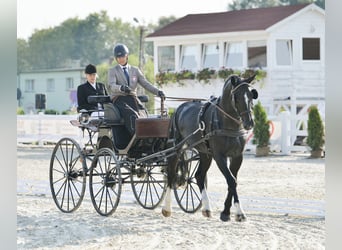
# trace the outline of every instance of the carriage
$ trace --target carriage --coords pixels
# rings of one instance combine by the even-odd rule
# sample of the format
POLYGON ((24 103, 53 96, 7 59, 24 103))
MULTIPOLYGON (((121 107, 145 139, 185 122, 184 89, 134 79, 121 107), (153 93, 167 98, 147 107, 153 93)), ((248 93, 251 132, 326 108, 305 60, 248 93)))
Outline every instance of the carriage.
MULTIPOLYGON (((173 139, 169 138, 170 118, 164 108, 164 99, 161 99, 160 115, 150 115, 136 120, 136 133, 131 137, 126 133, 124 123, 118 114, 118 110, 111 104, 109 96, 90 96, 87 100, 91 103, 100 103, 104 105, 104 111, 95 110, 89 115, 89 110, 81 110, 77 120, 70 120, 72 125, 78 127, 83 135, 79 141, 66 137, 59 140, 53 150, 50 163, 49 175, 50 187, 53 199, 59 210, 66 213, 73 212, 79 208, 85 195, 87 179, 88 179, 90 198, 97 213, 103 216, 108 216, 114 213, 119 204, 123 184, 130 184, 135 198, 144 209, 154 209, 162 202, 166 190, 168 157, 175 155, 181 144, 176 145, 173 139)), ((194 149, 185 149, 181 155, 179 163, 179 171, 183 171, 174 192, 179 205, 184 212, 194 213, 200 208, 201 202, 194 174, 198 165, 198 152, 194 149)), ((144 102, 148 101, 147 96, 139 96, 140 101, 144 102)))
MULTIPOLYGON (((139 117, 135 122, 136 129, 134 135, 128 138, 123 129, 124 125, 119 116, 109 116, 100 112, 95 118, 90 116, 88 111, 81 112, 78 120, 70 121, 74 126, 78 126, 89 138, 87 142, 81 145, 71 138, 62 138, 56 145, 53 151, 50 166, 50 185, 53 198, 58 208, 64 212, 73 212, 80 206, 85 193, 87 176, 89 180, 89 191, 92 203, 95 209, 100 215, 107 216, 115 212, 120 200, 123 184, 130 183, 137 202, 146 209, 154 209, 164 200, 162 214, 167 217, 171 215, 171 192, 173 188, 176 201, 182 210, 192 214, 202 207, 202 214, 207 217, 211 217, 211 210, 206 190, 207 182, 207 172, 213 159, 224 176, 227 183, 227 196, 220 217, 222 221, 230 221, 230 209, 234 200, 235 212, 235 220, 244 221, 246 217, 240 204, 237 189, 237 175, 242 163, 247 131, 253 128, 254 124, 252 115, 253 99, 257 99, 259 93, 249 85, 256 75, 244 79, 233 74, 224 82, 221 97, 205 100, 188 100, 179 106, 170 119, 164 109, 164 99, 161 100, 160 114, 156 116, 139 117), (229 158, 229 167, 227 163, 229 158)), ((107 96, 91 96, 87 101, 95 103, 109 104, 111 99, 107 96)))

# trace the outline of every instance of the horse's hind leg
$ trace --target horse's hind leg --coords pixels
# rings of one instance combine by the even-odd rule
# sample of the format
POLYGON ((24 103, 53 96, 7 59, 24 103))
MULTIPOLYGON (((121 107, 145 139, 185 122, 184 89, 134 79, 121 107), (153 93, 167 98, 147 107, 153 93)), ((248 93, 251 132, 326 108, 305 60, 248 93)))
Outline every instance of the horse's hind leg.
POLYGON ((195 175, 196 181, 201 193, 202 203, 202 212, 203 216, 207 217, 211 217, 211 209, 208 195, 206 189, 205 185, 207 173, 212 161, 212 157, 207 154, 200 153, 200 163, 198 167, 197 171, 195 175))
POLYGON ((177 160, 178 156, 176 155, 169 158, 167 170, 167 188, 166 193, 164 199, 164 204, 162 209, 162 213, 164 217, 170 217, 172 212, 171 205, 172 202, 171 191, 174 186, 176 177, 176 168, 177 160))
POLYGON ((162 215, 165 217, 170 217, 171 215, 171 200, 172 202, 171 195, 171 189, 168 185, 164 199, 164 205, 162 209, 162 215))

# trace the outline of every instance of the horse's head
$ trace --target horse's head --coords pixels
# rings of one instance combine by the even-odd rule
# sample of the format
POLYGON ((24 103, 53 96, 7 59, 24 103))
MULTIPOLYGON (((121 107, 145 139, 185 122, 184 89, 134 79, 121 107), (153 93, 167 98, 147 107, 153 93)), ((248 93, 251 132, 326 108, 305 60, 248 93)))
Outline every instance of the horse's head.
POLYGON ((226 84, 230 82, 231 85, 230 92, 232 102, 231 102, 237 114, 241 118, 243 126, 247 131, 253 128, 254 124, 253 118, 251 113, 253 108, 253 99, 257 99, 259 93, 255 89, 251 88, 250 83, 255 79, 255 75, 249 78, 243 79, 235 75, 229 77, 226 84))

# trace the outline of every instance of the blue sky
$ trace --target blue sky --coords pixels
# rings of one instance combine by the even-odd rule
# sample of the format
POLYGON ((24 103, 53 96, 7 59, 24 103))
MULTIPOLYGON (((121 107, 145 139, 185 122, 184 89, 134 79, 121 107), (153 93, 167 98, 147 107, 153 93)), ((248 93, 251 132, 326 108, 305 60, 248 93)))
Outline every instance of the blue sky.
POLYGON ((168 16, 173 15, 177 17, 181 17, 189 14, 219 12, 226 11, 228 4, 233 0, 173 0, 169 1, 143 0, 126 0, 121 2, 112 0, 35 0, 17 0, 17 37, 27 39, 33 33, 35 29, 40 29, 57 26, 65 20, 69 18, 77 17, 83 19, 91 13, 98 12, 105 9, 111 18, 117 17, 125 21, 134 23, 132 18, 136 17, 142 24, 146 23, 157 22, 158 18, 162 16, 168 16))

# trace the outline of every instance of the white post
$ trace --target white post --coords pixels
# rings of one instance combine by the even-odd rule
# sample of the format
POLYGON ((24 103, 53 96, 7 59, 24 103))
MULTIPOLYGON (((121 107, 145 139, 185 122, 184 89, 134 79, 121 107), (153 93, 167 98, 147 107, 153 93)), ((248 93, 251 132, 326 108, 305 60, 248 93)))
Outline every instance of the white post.
POLYGON ((281 152, 285 155, 289 155, 290 153, 290 132, 289 127, 290 129, 290 114, 288 111, 284 111, 280 113, 281 119, 281 152))
POLYGON ((38 115, 39 119, 38 128, 38 139, 39 137, 38 144, 39 146, 43 146, 44 142, 43 144, 42 137, 42 117, 44 114, 43 112, 39 112, 38 115))

